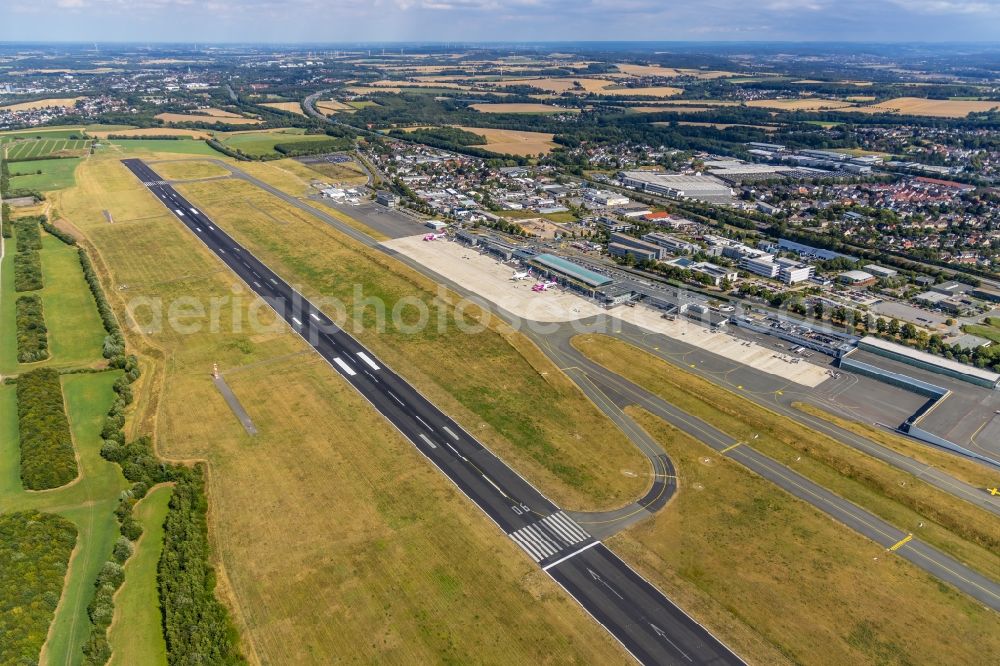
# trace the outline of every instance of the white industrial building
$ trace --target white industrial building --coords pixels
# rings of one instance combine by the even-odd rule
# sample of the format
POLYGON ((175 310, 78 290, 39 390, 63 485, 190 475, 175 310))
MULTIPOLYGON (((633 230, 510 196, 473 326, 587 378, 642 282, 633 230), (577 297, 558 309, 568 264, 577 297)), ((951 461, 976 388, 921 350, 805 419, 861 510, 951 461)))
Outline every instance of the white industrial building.
POLYGON ((734 194, 733 190, 721 180, 712 176, 700 175, 669 174, 646 171, 629 171, 619 173, 619 178, 625 186, 668 197, 682 199, 687 198, 716 203, 730 203, 734 194))

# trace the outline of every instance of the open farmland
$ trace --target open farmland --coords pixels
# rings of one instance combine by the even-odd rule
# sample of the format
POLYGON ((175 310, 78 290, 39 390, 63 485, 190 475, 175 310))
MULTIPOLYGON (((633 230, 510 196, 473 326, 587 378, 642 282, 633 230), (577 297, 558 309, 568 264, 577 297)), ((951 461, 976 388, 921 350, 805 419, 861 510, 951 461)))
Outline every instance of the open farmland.
POLYGON ((577 77, 559 78, 517 79, 510 79, 493 84, 499 87, 512 87, 527 86, 554 93, 562 93, 571 92, 583 94, 588 93, 600 93, 606 88, 615 84, 608 80, 577 77))
POLYGON ((829 109, 844 110, 856 105, 842 100, 820 99, 786 99, 752 100, 745 103, 750 107, 782 110, 787 111, 813 111, 829 109))
POLYGON ((473 104, 468 107, 483 113, 506 113, 539 114, 580 113, 579 109, 571 108, 563 108, 556 106, 545 104, 519 103, 483 103, 479 104, 473 104))
POLYGON ((96 138, 106 139, 110 136, 138 137, 161 136, 173 136, 188 137, 196 139, 204 139, 209 138, 211 134, 202 130, 161 127, 153 128, 135 128, 112 130, 88 130, 87 134, 96 138))
POLYGON ((90 140, 80 139, 58 138, 44 138, 42 139, 31 139, 13 142, 5 144, 6 159, 11 162, 49 156, 78 157, 84 155, 90 143, 90 140))
POLYGON ((326 100, 322 101, 317 101, 314 106, 317 110, 326 115, 330 115, 339 112, 352 112, 356 110, 356 108, 342 102, 334 100, 326 100))
POLYGON ((290 130, 278 132, 242 133, 228 136, 222 141, 226 146, 240 150, 249 155, 258 157, 278 155, 273 146, 281 144, 306 143, 327 141, 331 138, 325 134, 311 135, 304 135, 301 130, 294 132, 290 130))
POLYGON ((602 90, 600 94, 607 96, 635 96, 659 98, 663 98, 672 97, 684 93, 682 88, 667 86, 656 86, 654 87, 616 88, 606 88, 602 90))
POLYGON ((637 113, 696 113, 714 110, 710 107, 696 106, 633 106, 628 108, 629 111, 637 113))
POLYGON ((702 79, 713 79, 738 76, 737 72, 664 67, 656 65, 640 65, 619 63, 615 65, 620 72, 628 75, 640 77, 659 77, 668 78, 691 77, 702 79))
POLYGON ((296 101, 287 101, 283 102, 273 102, 261 103, 260 106, 296 114, 302 116, 306 115, 302 108, 300 103, 296 101))
MULTIPOLYGON (((209 460, 210 529, 219 564, 219 591, 230 603, 251 663, 329 663, 346 654, 366 663, 547 663, 555 653, 569 663, 626 664, 628 658, 621 648, 468 502, 341 379, 286 328, 267 330, 269 311, 261 311, 265 330, 232 330, 234 278, 115 160, 90 161, 80 181, 87 190, 67 213, 98 246, 116 284, 130 284, 129 296, 220 298, 220 332, 179 333, 168 328, 150 338, 168 359, 155 371, 165 373, 160 400, 149 408, 157 424, 157 447, 166 457, 209 460), (206 372, 216 361, 260 432, 251 439, 235 419, 206 372), (142 196, 146 206, 130 224, 103 224, 96 201, 142 196), (145 260, 155 250, 158 262, 145 260)), ((327 254, 315 259, 330 265, 337 281, 344 253, 327 254)), ((252 212, 261 199, 255 195, 236 215, 252 212)), ((288 211, 284 230, 304 224, 288 211)), ((395 279, 383 268, 374 280, 395 279)), ((275 225, 274 220, 261 216, 254 224, 275 225)))
POLYGON ((476 147, 489 151, 499 153, 525 156, 547 153, 557 146, 553 141, 554 134, 548 133, 486 128, 464 127, 457 128, 484 137, 488 143, 476 147))
POLYGON ((229 115, 224 116, 203 114, 160 113, 153 117, 166 123, 199 123, 208 124, 221 123, 229 125, 244 125, 261 124, 262 120, 229 115))
POLYGON ((18 103, 4 106, 0 106, 0 110, 5 111, 24 111, 42 109, 50 107, 59 107, 66 108, 73 107, 78 100, 86 99, 83 97, 75 97, 71 98, 56 98, 44 99, 35 101, 18 103))
POLYGON ((903 115, 912 115, 951 118, 963 118, 971 113, 983 113, 1000 108, 1000 101, 950 100, 927 99, 908 97, 902 97, 884 101, 873 105, 853 108, 848 110, 853 112, 872 113, 891 113, 903 115))

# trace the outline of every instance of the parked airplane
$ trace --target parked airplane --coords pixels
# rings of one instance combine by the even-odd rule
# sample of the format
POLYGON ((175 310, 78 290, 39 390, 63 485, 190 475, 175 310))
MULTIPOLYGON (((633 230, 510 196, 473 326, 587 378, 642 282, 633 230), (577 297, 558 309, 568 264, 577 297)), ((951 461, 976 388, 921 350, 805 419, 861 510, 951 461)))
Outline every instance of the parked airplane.
POLYGON ((553 281, 547 282, 540 282, 535 284, 532 288, 533 291, 538 292, 543 292, 557 285, 557 283, 553 281))
POLYGON ((526 271, 522 272, 516 272, 512 275, 511 280, 517 281, 527 279, 530 277, 530 271, 526 271))
POLYGON ((443 238, 447 235, 443 233, 437 234, 431 233, 424 236, 423 239, 425 241, 432 241, 443 238))

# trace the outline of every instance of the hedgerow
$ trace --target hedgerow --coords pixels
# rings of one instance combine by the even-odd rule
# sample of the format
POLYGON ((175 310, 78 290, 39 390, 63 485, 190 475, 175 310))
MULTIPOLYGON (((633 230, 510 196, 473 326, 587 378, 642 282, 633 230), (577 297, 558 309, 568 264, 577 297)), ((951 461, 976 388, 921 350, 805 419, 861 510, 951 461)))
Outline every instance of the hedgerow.
POLYGON ((24 252, 41 249, 41 238, 39 224, 39 219, 34 217, 20 219, 13 222, 16 233, 16 252, 24 252))
POLYGON ((16 300, 15 310, 17 353, 19 363, 30 363, 40 361, 49 357, 47 338, 47 329, 45 325, 41 297, 35 294, 19 296, 16 300))
POLYGON ((19 375, 16 384, 20 447, 20 466, 22 483, 27 490, 42 490, 60 487, 75 479, 78 473, 76 458, 68 420, 66 416, 58 371, 51 368, 39 368, 19 375))
POLYGON ((16 292, 34 291, 43 288, 43 278, 39 251, 25 251, 16 253, 13 258, 14 274, 14 287, 16 292))

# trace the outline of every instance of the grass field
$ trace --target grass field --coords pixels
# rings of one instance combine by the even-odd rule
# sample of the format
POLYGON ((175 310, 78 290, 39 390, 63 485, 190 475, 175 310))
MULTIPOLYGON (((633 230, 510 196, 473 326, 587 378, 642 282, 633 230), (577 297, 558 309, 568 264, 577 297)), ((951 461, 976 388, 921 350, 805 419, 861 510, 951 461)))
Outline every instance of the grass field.
POLYGON ((965 333, 985 338, 995 343, 1000 344, 1000 318, 987 318, 982 324, 966 324, 962 326, 962 331, 965 333))
POLYGON ((303 165, 321 176, 328 179, 337 184, 347 186, 364 185, 367 181, 367 176, 355 162, 332 163, 328 162, 316 162, 303 165))
POLYGON ((748 470, 646 412, 630 406, 626 411, 664 447, 678 468, 679 496, 659 515, 609 540, 609 545, 684 608, 752 664, 798 663, 823 665, 862 664, 974 663, 980 655, 1000 651, 1000 616, 963 595, 943 587, 904 560, 852 532, 748 470))
POLYGON ((634 76, 674 78, 688 76, 700 79, 712 79, 738 76, 736 72, 716 70, 708 70, 662 67, 658 65, 640 65, 619 63, 615 65, 620 72, 634 76))
POLYGON ((73 522, 78 529, 79 537, 71 560, 67 579, 43 653, 48 663, 79 664, 82 658, 80 651, 89 629, 86 607, 93 595, 93 583, 118 536, 118 526, 113 514, 120 492, 128 486, 117 465, 100 458, 100 433, 105 415, 114 397, 111 386, 121 373, 115 372, 64 376, 61 382, 80 467, 81 477, 76 483, 50 491, 30 493, 21 489, 18 473, 16 399, 14 386, 0 385, 0 483, 0 512, 35 509, 59 514, 73 522))
POLYGON ((41 157, 54 156, 77 157, 85 154, 91 140, 63 138, 44 138, 42 139, 28 139, 5 144, 6 159, 11 162, 41 157))
POLYGON ((294 113, 301 116, 305 116, 306 115, 301 106, 300 102, 295 101, 293 102, 272 102, 259 104, 262 106, 273 109, 294 113))
POLYGON ((996 549, 1000 537, 996 517, 924 482, 914 475, 899 470, 842 444, 789 418, 783 417, 751 401, 619 340, 602 336, 577 336, 572 343, 591 358, 743 442, 753 441, 753 447, 844 498, 868 510, 901 529, 911 531, 924 541, 985 574, 1000 570, 1000 555, 996 549))
POLYGON ((554 134, 546 133, 514 130, 468 127, 457 128, 484 137, 488 143, 476 147, 492 152, 525 156, 549 153, 556 145, 553 141, 554 134))
POLYGON ((84 127, 80 126, 55 126, 51 127, 42 127, 29 129, 0 132, 0 144, 28 139, 60 139, 75 138, 79 139, 84 133, 84 127))
POLYGON ((851 111, 867 113, 894 113, 904 115, 910 115, 953 118, 963 118, 972 113, 983 113, 1000 108, 1000 102, 994 101, 935 100, 909 97, 901 97, 884 101, 877 104, 851 109, 851 111))
POLYGON ((506 113, 529 114, 547 114, 580 113, 579 109, 563 108, 546 104, 518 103, 483 103, 479 104, 471 104, 470 108, 483 113, 506 113))
POLYGON ((111 140, 110 145, 112 149, 128 154, 141 153, 174 153, 200 155, 208 155, 214 157, 222 157, 220 153, 209 146, 206 142, 193 139, 178 139, 174 140, 168 139, 161 140, 141 139, 111 140))
POLYGON ((134 508, 133 515, 143 528, 143 534, 137 542, 134 553, 125 564, 125 579, 115 596, 115 616, 109 631, 109 641, 112 647, 111 666, 130 666, 140 664, 152 666, 161 666, 167 663, 157 585, 157 567, 163 544, 163 523, 167 513, 171 490, 170 485, 162 485, 152 489, 134 508))
POLYGON ((65 158, 63 159, 41 160, 37 161, 16 163, 11 169, 12 174, 31 172, 26 175, 10 177, 11 188, 22 188, 47 192, 68 187, 74 183, 74 171, 82 158, 65 158), (40 175, 34 172, 41 171, 40 175))
MULTIPOLYGON (((209 460, 210 529, 218 558, 221 596, 231 603, 252 663, 328 663, 345 654, 364 663, 545 663, 556 653, 562 663, 628 663, 627 656, 581 609, 531 563, 345 383, 285 328, 275 332, 232 330, 232 303, 222 305, 220 332, 185 335, 169 330, 138 341, 139 346, 156 345, 167 361, 151 374, 166 373, 156 399, 144 402, 157 420, 157 449, 167 457, 209 460), (261 433, 249 438, 212 384, 208 373, 216 361, 261 433)), ((87 196, 64 197, 63 210, 93 240, 113 273, 112 284, 131 284, 129 294, 169 299, 182 295, 203 298, 233 296, 234 279, 176 220, 158 214, 159 204, 134 180, 115 176, 121 165, 104 159, 89 161, 79 181, 87 196), (148 199, 133 223, 109 225, 100 221, 101 202, 113 195, 130 198, 121 185, 128 182, 148 199), (144 259, 155 248, 158 262, 144 259)), ((316 250, 333 267, 342 258, 316 250)), ((254 302, 243 292, 244 304, 254 302)))
POLYGON ((167 124, 176 123, 199 123, 208 124, 223 123, 227 125, 248 125, 261 124, 263 121, 253 118, 248 118, 239 116, 207 114, 203 113, 180 114, 182 113, 163 113, 157 114, 154 118, 162 121, 167 124))
POLYGON ((498 87, 513 87, 528 86, 545 91, 559 94, 567 92, 572 92, 582 94, 602 94, 606 88, 616 84, 609 80, 578 77, 566 77, 562 78, 510 79, 495 83, 498 87))
POLYGON ((180 160, 173 162, 163 162, 152 165, 158 175, 165 179, 177 180, 205 178, 227 176, 231 173, 223 167, 207 161, 187 160, 180 160))
POLYGON ((49 107, 65 107, 63 108, 73 107, 78 100, 86 99, 83 97, 74 97, 72 98, 51 98, 28 102, 17 103, 4 106, 0 106, 0 110, 7 111, 23 111, 41 109, 49 107))
POLYGON ((682 88, 667 86, 652 86, 650 87, 613 87, 603 89, 600 94, 608 96, 637 96, 659 98, 668 98, 684 93, 682 88))
POLYGON ((76 250, 44 232, 41 258, 44 286, 41 293, 48 335, 50 356, 47 360, 30 364, 17 363, 16 342, 14 338, 13 258, 12 247, 8 242, 8 251, 3 261, 0 290, 0 374, 7 375, 42 366, 70 367, 91 365, 101 360, 101 352, 105 333, 89 289, 84 281, 76 250))
POLYGON ((356 108, 342 102, 334 100, 325 100, 315 102, 315 108, 322 113, 326 115, 329 115, 340 112, 350 112, 356 110, 356 108))
POLYGON ((88 130, 88 135, 98 138, 106 138, 111 135, 118 136, 137 137, 160 136, 175 136, 190 137, 196 139, 205 139, 211 136, 210 132, 194 129, 187 129, 163 127, 158 127, 154 128, 129 128, 105 130, 88 130))
POLYGON ((249 155, 256 156, 272 156, 277 154, 273 147, 277 144, 303 143, 327 141, 330 137, 324 134, 314 135, 306 135, 300 130, 296 132, 290 131, 274 132, 244 133, 228 136, 222 141, 225 145, 234 149, 238 149, 249 155))

